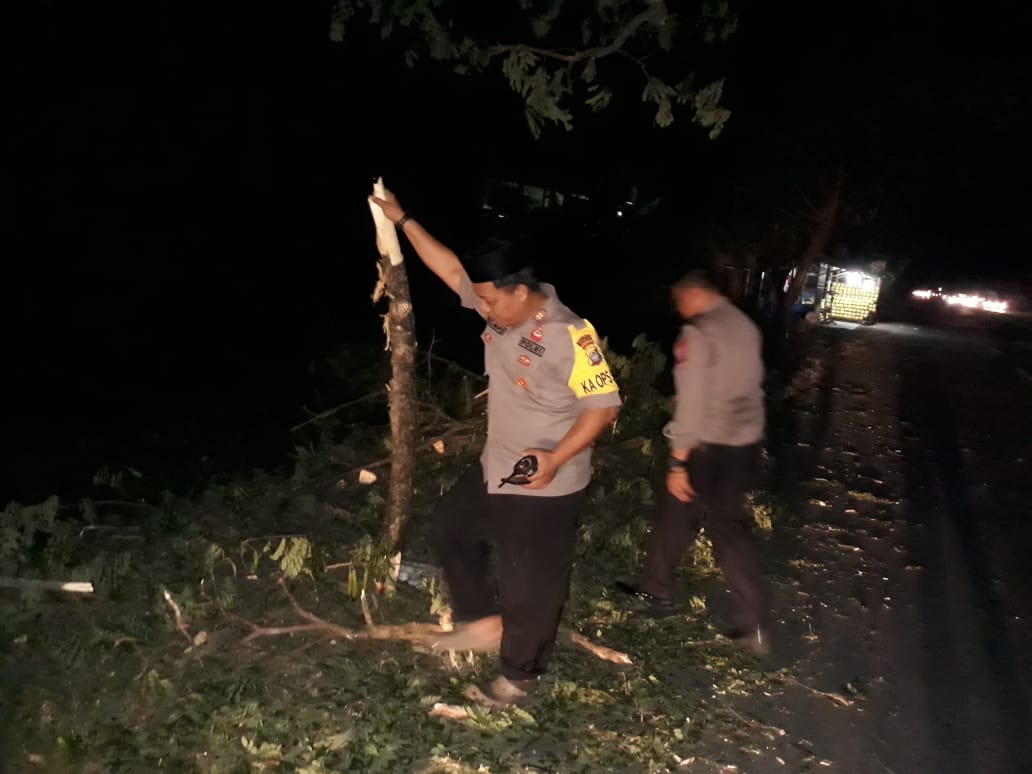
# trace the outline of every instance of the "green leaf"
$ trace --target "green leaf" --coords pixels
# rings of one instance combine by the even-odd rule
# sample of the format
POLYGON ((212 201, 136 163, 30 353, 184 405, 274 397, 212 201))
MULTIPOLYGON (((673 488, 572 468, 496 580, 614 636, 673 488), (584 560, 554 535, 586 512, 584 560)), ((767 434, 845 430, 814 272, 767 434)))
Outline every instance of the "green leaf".
POLYGON ((672 124, 674 120, 671 101, 668 99, 663 99, 659 101, 655 118, 655 122, 660 128, 665 128, 672 124))
POLYGON ((709 84, 696 92, 693 99, 695 111, 695 122, 710 129, 709 137, 712 139, 718 136, 731 115, 730 111, 720 106, 724 81, 720 79, 709 84))
POLYGON ((531 20, 531 26, 533 34, 538 40, 544 39, 548 34, 551 28, 551 22, 546 18, 538 17, 531 20))
POLYGON ((612 93, 606 89, 600 88, 592 96, 585 100, 586 104, 591 107, 594 112, 599 112, 605 109, 610 104, 612 93))
POLYGON ((503 73, 509 82, 511 88, 522 96, 526 98, 530 79, 528 73, 531 67, 537 64, 538 58, 536 54, 523 50, 517 50, 508 55, 502 65, 503 73))
POLYGON ((280 561, 286 552, 287 546, 287 539, 282 537, 278 546, 275 551, 270 558, 274 561, 280 561))
POLYGON ((587 82, 593 82, 597 73, 596 58, 590 58, 584 68, 581 75, 582 79, 587 82))
POLYGON ((280 560, 281 569, 288 578, 294 578, 306 571, 308 562, 312 555, 312 544, 306 537, 292 537, 286 543, 287 547, 280 560))

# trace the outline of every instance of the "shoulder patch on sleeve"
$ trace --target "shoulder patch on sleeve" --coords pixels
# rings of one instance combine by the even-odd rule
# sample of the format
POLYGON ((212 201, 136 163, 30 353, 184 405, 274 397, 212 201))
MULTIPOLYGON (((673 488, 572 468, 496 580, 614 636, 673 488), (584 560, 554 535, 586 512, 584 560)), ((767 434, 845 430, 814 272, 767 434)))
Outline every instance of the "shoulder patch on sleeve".
POLYGON ((597 334, 589 321, 585 320, 585 327, 579 327, 572 325, 567 326, 573 350, 573 364, 568 383, 569 387, 579 399, 591 396, 617 392, 618 386, 599 346, 597 334))

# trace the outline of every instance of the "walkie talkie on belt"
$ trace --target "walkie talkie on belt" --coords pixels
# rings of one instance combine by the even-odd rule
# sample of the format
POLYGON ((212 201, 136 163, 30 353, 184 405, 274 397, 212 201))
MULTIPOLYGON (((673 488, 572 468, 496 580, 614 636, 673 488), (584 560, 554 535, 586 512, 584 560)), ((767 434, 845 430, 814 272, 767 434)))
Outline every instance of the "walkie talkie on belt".
POLYGON ((505 484, 522 485, 529 483, 530 477, 538 470, 538 464, 536 456, 528 455, 518 460, 514 466, 513 471, 509 476, 502 479, 499 488, 503 487, 505 484))

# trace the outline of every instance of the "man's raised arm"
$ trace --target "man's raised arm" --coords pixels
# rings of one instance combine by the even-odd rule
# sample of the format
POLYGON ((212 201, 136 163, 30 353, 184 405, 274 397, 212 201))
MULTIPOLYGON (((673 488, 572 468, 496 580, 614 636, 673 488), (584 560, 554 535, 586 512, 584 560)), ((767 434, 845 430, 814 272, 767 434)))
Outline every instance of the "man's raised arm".
POLYGON ((426 231, 418 222, 408 216, 393 193, 386 191, 384 199, 371 195, 368 200, 380 207, 386 217, 403 231, 424 264, 435 274, 454 292, 458 295, 461 281, 465 271, 456 254, 426 231))

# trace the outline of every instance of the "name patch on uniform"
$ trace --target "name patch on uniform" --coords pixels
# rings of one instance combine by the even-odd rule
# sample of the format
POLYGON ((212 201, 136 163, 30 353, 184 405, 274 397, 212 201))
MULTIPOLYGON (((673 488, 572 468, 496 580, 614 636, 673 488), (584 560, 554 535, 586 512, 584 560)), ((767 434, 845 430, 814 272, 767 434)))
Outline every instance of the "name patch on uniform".
POLYGON ((539 357, 543 357, 545 353, 546 348, 526 337, 521 337, 519 344, 520 347, 539 357))
POLYGON ((617 387, 609 369, 599 372, 592 378, 581 381, 575 391, 582 395, 588 395, 598 393, 606 393, 614 391, 617 387))
POLYGON ((578 398, 617 392, 619 388, 598 343, 597 335, 590 322, 585 321, 586 328, 567 326, 571 339, 571 345, 574 351, 574 363, 569 378, 568 385, 578 398))
POLYGON ((498 325, 491 320, 487 319, 487 324, 490 328, 500 335, 505 333, 507 330, 507 328, 498 325))

